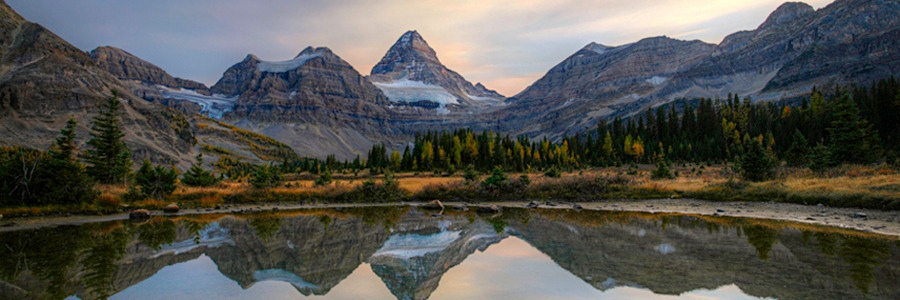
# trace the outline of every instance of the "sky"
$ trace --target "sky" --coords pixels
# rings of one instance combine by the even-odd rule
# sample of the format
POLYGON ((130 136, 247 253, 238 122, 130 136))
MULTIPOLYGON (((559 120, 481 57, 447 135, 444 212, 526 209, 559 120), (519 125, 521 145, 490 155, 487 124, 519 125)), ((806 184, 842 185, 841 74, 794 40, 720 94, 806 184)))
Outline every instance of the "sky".
MULTIPOLYGON (((27 19, 41 24, 84 51, 107 45, 121 48, 164 69, 174 76, 195 80, 210 85, 215 83, 226 69, 252 53, 265 60, 289 60, 307 46, 327 46, 366 76, 394 42, 407 30, 417 30, 436 51, 443 64, 473 82, 479 82, 508 96, 518 93, 564 59, 591 42, 614 46, 630 43, 645 38, 659 36, 718 43, 728 34, 742 30, 753 30, 785 0, 592 0, 526 0, 510 1, 488 0, 280 0, 260 1, 238 0, 160 0, 148 1, 126 0, 6 0, 12 7, 27 19)), ((805 0, 817 9, 829 4, 832 0, 805 0)))

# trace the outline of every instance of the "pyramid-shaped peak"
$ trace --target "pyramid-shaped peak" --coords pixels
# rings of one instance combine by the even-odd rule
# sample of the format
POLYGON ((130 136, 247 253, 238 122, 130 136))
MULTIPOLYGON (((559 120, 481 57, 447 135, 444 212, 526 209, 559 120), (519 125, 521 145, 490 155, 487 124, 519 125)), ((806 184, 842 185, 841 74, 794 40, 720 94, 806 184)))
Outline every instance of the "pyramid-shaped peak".
POLYGON ((424 41, 424 40, 420 34, 415 30, 410 30, 406 32, 400 37, 399 42, 404 42, 408 43, 411 42, 415 40, 420 40, 424 41))

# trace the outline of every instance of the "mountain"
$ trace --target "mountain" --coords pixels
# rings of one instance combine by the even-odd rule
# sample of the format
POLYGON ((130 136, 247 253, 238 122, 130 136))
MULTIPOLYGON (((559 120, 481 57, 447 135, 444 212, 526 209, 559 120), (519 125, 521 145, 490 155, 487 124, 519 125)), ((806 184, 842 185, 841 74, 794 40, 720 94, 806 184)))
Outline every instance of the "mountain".
POLYGON ((755 100, 774 100, 805 95, 815 86, 856 83, 866 83, 900 73, 900 38, 900 3, 895 1, 839 0, 817 11, 805 3, 786 3, 777 8, 757 29, 730 34, 718 46, 695 41, 681 41, 663 37, 642 40, 634 44, 612 47, 591 43, 551 69, 546 75, 517 95, 507 100, 510 105, 494 115, 503 121, 502 128, 507 132, 556 138, 566 133, 581 132, 596 125, 598 121, 633 114, 651 106, 681 98, 724 97, 732 93, 751 97, 755 100))
POLYGON ((234 108, 223 115, 222 119, 245 129, 264 134, 287 143, 303 156, 322 156, 334 154, 343 159, 351 159, 376 143, 388 140, 396 131, 387 123, 398 114, 388 109, 390 102, 383 93, 345 61, 326 47, 308 47, 292 59, 284 61, 264 61, 251 54, 227 70, 219 81, 209 89, 212 93, 234 100, 234 108))
POLYGON ((212 163, 221 158, 227 157, 257 163, 298 157, 289 146, 274 139, 246 131, 218 120, 224 113, 233 110, 236 99, 210 93, 209 89, 203 84, 188 80, 174 77, 155 65, 121 49, 107 46, 94 49, 90 53, 91 58, 102 68, 114 75, 133 93, 148 101, 157 102, 177 109, 185 113, 199 150, 207 157, 206 161, 212 163))
POLYGON ((373 68, 371 72, 370 78, 393 102, 414 103, 438 108, 438 112, 444 114, 460 110, 471 111, 472 108, 482 108, 486 106, 497 106, 505 97, 494 91, 488 89, 480 83, 474 85, 455 72, 446 67, 440 62, 434 49, 432 49, 418 32, 413 30, 403 34, 373 68))
POLYGON ((193 134, 185 123, 183 114, 173 109, 145 101, 134 95, 114 76, 96 64, 88 55, 40 25, 29 22, 15 12, 4 2, 0 1, 0 145, 22 145, 46 150, 70 116, 78 116, 80 121, 77 130, 79 144, 86 142, 91 119, 96 115, 103 100, 111 96, 113 90, 119 91, 124 108, 122 118, 125 134, 125 140, 137 161, 146 158, 159 163, 170 163, 186 166, 192 154, 193 134))
POLYGON ((161 85, 171 88, 182 88, 203 92, 208 95, 208 89, 204 84, 190 80, 174 77, 169 74, 164 70, 136 56, 121 49, 110 46, 105 46, 96 48, 90 52, 90 56, 98 65, 117 77, 121 80, 132 80, 140 82, 161 85))
POLYGON ((500 113, 508 131, 518 127, 520 132, 527 135, 556 137, 566 132, 580 131, 594 126, 599 120, 610 117, 617 110, 633 111, 638 108, 633 105, 643 95, 655 93, 665 88, 665 82, 673 75, 688 69, 700 62, 714 50, 715 46, 698 41, 682 41, 664 37, 642 39, 636 43, 614 47, 591 43, 551 69, 548 73, 519 94, 506 101, 511 104, 500 113))

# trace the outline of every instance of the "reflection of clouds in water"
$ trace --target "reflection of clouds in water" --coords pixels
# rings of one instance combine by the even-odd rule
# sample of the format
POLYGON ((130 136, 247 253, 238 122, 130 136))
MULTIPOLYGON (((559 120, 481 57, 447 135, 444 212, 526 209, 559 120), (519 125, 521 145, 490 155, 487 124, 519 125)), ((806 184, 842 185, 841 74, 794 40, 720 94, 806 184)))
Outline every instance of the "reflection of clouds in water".
POLYGON ((654 247, 654 251, 655 250, 662 254, 668 254, 672 253, 676 251, 676 249, 673 245, 666 243, 664 243, 654 247))

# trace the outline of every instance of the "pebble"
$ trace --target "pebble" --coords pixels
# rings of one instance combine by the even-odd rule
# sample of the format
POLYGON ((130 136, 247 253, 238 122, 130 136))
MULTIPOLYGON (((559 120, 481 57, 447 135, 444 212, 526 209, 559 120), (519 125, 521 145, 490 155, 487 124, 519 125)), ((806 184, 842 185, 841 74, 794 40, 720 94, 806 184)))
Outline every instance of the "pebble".
POLYGON ((717 209, 716 212, 719 213, 723 213, 726 211, 722 209, 717 209))

